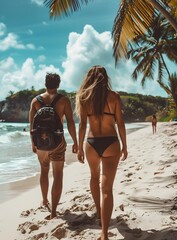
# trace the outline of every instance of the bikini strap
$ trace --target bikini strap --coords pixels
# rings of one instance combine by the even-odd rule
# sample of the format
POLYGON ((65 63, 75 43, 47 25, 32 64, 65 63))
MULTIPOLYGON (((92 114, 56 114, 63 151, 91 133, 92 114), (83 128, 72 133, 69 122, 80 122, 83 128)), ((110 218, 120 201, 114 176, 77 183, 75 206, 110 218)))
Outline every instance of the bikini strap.
POLYGON ((106 99, 106 103, 108 107, 109 113, 111 113, 112 114, 110 110, 110 108, 107 100, 106 99))

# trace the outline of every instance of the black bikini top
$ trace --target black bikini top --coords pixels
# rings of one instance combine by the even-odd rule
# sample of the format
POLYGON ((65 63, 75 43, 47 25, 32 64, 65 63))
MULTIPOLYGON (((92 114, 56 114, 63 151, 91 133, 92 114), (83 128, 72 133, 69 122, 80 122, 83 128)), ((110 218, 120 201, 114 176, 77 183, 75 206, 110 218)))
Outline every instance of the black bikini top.
MULTIPOLYGON (((109 105, 107 101, 106 100, 107 107, 108 105, 109 112, 104 112, 105 116, 106 115, 114 116, 115 118, 115 113, 111 113, 109 105)), ((89 116, 93 116, 95 114, 86 114, 89 116)))

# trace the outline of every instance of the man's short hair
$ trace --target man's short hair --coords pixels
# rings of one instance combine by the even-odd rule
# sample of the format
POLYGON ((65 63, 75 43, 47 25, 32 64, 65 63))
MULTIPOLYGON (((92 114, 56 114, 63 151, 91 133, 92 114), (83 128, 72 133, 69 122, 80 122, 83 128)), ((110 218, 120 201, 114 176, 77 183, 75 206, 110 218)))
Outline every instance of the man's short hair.
POLYGON ((47 73, 46 76, 45 81, 45 85, 47 89, 55 89, 59 87, 60 81, 60 76, 58 74, 54 73, 47 73))

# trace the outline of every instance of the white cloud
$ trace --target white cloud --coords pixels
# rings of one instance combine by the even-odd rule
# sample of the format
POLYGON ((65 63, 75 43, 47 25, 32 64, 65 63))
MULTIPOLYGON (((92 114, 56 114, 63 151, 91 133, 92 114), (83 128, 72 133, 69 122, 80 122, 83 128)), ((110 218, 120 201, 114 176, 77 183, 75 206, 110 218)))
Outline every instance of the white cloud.
POLYGON ((8 34, 4 39, 0 40, 0 51, 5 51, 10 48, 23 49, 25 49, 25 46, 18 41, 18 36, 12 33, 8 33, 8 34))
POLYGON ((4 100, 7 96, 10 91, 14 91, 15 92, 25 89, 30 89, 33 85, 35 89, 39 89, 44 88, 44 81, 46 73, 47 72, 55 72, 61 75, 61 72, 56 68, 52 65, 46 66, 45 64, 37 66, 36 66, 31 58, 26 59, 22 66, 20 67, 17 66, 13 58, 8 58, 0 62, 0 85, 3 90, 1 93, 0 100, 4 100))
POLYGON ((31 43, 25 44, 20 41, 19 36, 14 33, 7 33, 9 34, 5 35, 6 30, 6 26, 5 24, 1 22, 0 25, 0 51, 3 52, 1 51, 6 51, 11 48, 24 50, 25 49, 29 49, 34 50, 36 48, 34 44, 31 43))
POLYGON ((139 81, 136 82, 132 80, 131 75, 133 71, 134 67, 133 63, 129 60, 119 62, 115 69, 115 61, 112 56, 113 52, 112 48, 113 44, 110 32, 106 32, 98 33, 91 25, 86 25, 83 30, 81 34, 74 32, 70 33, 68 42, 67 47, 67 55, 66 59, 61 66, 64 68, 63 76, 62 74, 61 88, 68 90, 73 90, 77 91, 85 75, 91 66, 96 65, 100 65, 104 66, 107 70, 109 77, 110 75, 113 90, 120 91, 124 91, 132 93, 139 93, 153 95, 162 95, 166 97, 166 93, 159 86, 155 81, 151 81, 147 82, 146 86, 143 90, 139 81))
POLYGON ((0 36, 3 36, 5 34, 6 30, 6 25, 4 23, 0 22, 0 36))
POLYGON ((47 26, 48 25, 46 21, 44 21, 41 23, 45 26, 47 26))
POLYGON ((42 6, 44 2, 44 0, 31 0, 31 2, 37 4, 38 6, 42 6))
POLYGON ((64 72, 62 77, 63 81, 63 85, 68 89, 72 89, 76 90, 80 84, 84 76, 88 70, 92 65, 96 65, 101 64, 105 66, 105 67, 113 63, 112 53, 112 46, 111 33, 109 32, 98 33, 92 26, 86 25, 82 33, 81 34, 75 33, 70 33, 69 37, 69 41, 67 47, 67 57, 65 61, 64 61, 62 65, 64 69, 64 72))
POLYGON ((29 35, 33 35, 33 31, 30 29, 29 28, 27 32, 29 35))
POLYGON ((38 56, 37 60, 40 62, 44 62, 46 59, 47 58, 43 55, 39 55, 41 56, 38 56))
POLYGON ((35 45, 30 43, 31 44, 26 44, 25 48, 28 49, 34 50, 35 49, 35 45))
MULTIPOLYGON (((130 60, 126 61, 120 61, 115 69, 115 62, 112 56, 112 44, 111 33, 109 32, 98 33, 92 26, 86 25, 83 30, 83 32, 79 34, 74 32, 70 33, 67 48, 67 56, 62 65, 63 69, 62 73, 59 69, 52 65, 48 66, 44 64, 46 59, 44 55, 39 56, 36 60, 41 64, 38 65, 34 63, 33 59, 29 58, 25 60, 22 66, 17 66, 14 59, 10 57, 1 61, 0 62, 0 84, 2 91, 1 90, 0 101, 6 98, 10 90, 16 92, 25 89, 30 89, 32 85, 36 89, 44 88, 44 81, 46 72, 57 72, 61 77, 61 89, 68 91, 77 91, 84 77, 91 66, 100 64, 105 67, 111 79, 113 90, 118 91, 125 91, 131 93, 136 93, 166 96, 165 92, 159 86, 156 81, 151 81, 147 82, 146 86, 143 90, 138 80, 137 82, 133 81, 131 77, 134 67, 133 63, 130 60)), ((19 44, 16 38, 17 45, 19 44)), ((15 45, 15 39, 13 45, 15 45)), ((0 48, 2 47, 0 43, 0 48)))

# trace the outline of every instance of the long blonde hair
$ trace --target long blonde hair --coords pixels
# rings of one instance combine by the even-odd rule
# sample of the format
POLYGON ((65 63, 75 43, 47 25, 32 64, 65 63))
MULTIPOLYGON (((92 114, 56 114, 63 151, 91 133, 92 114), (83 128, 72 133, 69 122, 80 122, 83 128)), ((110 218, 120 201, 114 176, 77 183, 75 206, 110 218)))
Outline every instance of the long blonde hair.
POLYGON ((82 84, 80 88, 76 94, 76 113, 79 117, 80 113, 81 107, 88 107, 90 113, 98 117, 99 116, 103 115, 105 103, 106 103, 107 96, 108 90, 111 90, 111 85, 105 68, 101 66, 97 65, 99 66, 94 66, 88 71, 87 75, 82 84))

